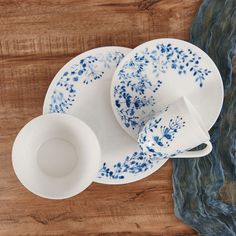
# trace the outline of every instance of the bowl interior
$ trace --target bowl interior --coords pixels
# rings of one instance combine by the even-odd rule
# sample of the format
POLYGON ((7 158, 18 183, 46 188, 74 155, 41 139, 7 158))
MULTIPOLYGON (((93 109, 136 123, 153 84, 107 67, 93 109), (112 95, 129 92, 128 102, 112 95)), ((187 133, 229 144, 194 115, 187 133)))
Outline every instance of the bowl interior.
POLYGON ((61 114, 48 114, 50 115, 41 116, 31 121, 21 130, 17 137, 13 146, 13 151, 12 156, 13 166, 17 176, 24 186, 32 192, 40 196, 48 198, 57 199, 66 198, 77 194, 86 188, 92 182, 98 171, 100 162, 100 148, 96 137, 92 130, 84 123, 78 119, 69 115, 61 114))

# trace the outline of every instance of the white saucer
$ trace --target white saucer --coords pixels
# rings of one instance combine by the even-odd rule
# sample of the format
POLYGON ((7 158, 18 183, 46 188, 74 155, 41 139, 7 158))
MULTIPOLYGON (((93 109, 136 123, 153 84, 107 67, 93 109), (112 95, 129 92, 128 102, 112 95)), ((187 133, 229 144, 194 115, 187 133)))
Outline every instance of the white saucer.
POLYGON ((106 184, 125 184, 139 180, 151 174, 162 166, 167 160, 153 160, 143 154, 135 139, 134 140, 121 129, 113 114, 110 103, 110 90, 111 80, 115 70, 118 65, 123 58, 131 49, 120 47, 103 47, 90 50, 76 57, 67 63, 57 74, 54 78, 47 92, 44 103, 43 114, 55 112, 72 114, 79 118, 89 125, 94 131, 98 138, 100 143, 102 155, 102 161, 99 172, 94 181, 106 184))
POLYGON ((161 39, 153 40, 140 45, 130 52, 119 65, 114 75, 111 88, 111 95, 112 107, 117 120, 123 129, 134 138, 137 139, 137 135, 144 125, 157 111, 161 110, 181 96, 187 97, 200 114, 205 125, 208 130, 212 127, 219 115, 222 107, 223 99, 223 85, 220 73, 214 63, 207 54, 197 47, 187 42, 181 40, 165 38, 167 39, 161 39))
POLYGON ((49 115, 40 116, 32 120, 22 128, 15 140, 12 151, 12 161, 14 170, 18 178, 27 189, 37 195, 45 198, 54 199, 62 199, 71 197, 81 192, 91 184, 98 172, 101 161, 101 150, 97 138, 91 129, 83 122, 73 116, 62 114, 47 114, 49 115))

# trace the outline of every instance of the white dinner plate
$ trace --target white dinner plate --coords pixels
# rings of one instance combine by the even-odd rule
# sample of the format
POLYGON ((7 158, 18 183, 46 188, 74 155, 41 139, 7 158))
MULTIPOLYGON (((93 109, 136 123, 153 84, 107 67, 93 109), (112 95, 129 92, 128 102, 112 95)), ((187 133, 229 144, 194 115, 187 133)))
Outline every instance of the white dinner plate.
POLYGON ((101 148, 102 162, 97 176, 94 181, 106 184, 124 184, 136 181, 148 176, 161 167, 167 160, 159 160, 151 159, 143 154, 135 139, 134 140, 121 129, 113 114, 110 102, 110 89, 112 77, 116 68, 125 55, 132 50, 128 48, 120 47, 103 47, 90 50, 77 56, 70 61, 57 73, 49 87, 45 98, 43 112, 44 114, 57 112, 58 113, 67 113, 76 116, 92 128, 98 138, 101 148))
POLYGON ((140 131, 147 121, 154 116, 156 112, 161 110, 169 104, 182 96, 187 97, 197 110, 201 117, 208 131, 216 121, 221 111, 223 100, 223 85, 221 76, 215 64, 207 54, 197 47, 185 41, 174 39, 165 38, 150 41, 142 44, 130 52, 118 66, 113 77, 111 89, 111 95, 112 107, 117 120, 123 129, 131 136, 136 139, 140 131))

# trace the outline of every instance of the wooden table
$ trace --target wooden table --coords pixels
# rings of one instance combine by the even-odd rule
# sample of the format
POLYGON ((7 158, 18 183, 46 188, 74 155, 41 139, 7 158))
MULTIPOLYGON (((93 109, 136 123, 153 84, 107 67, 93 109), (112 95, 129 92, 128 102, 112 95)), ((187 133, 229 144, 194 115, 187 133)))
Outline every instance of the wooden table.
POLYGON ((98 236, 125 236, 192 235, 197 235, 194 231, 175 217, 173 209, 171 176, 172 172, 171 160, 167 162, 158 172, 141 181, 127 185, 111 186, 93 183, 89 188, 79 195, 67 200, 57 201, 47 200, 33 195, 20 184, 13 171, 11 161, 11 147, 17 133, 25 123, 42 113, 43 100, 50 82, 57 71, 70 59, 81 52, 95 47, 107 45, 117 45, 133 47, 148 40, 163 37, 173 37, 183 39, 188 39, 192 20, 202 1, 199 0, 78 0, 0 0, 0 236, 31 235, 75 235, 82 236, 87 235, 98 236))

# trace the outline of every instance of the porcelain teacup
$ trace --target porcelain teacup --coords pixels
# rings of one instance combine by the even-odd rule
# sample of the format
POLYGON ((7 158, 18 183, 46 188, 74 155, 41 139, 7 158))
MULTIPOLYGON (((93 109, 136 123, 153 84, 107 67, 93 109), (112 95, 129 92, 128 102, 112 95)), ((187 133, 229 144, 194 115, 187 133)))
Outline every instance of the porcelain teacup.
POLYGON ((212 149, 212 145, 210 141, 210 137, 208 132, 205 127, 200 116, 194 107, 187 98, 181 97, 160 112, 154 117, 147 122, 139 134, 138 138, 138 142, 143 151, 151 156, 158 158, 177 158, 181 157, 186 158, 200 157, 205 156, 210 153, 212 149), (206 146, 203 150, 188 151, 204 143, 206 146))

